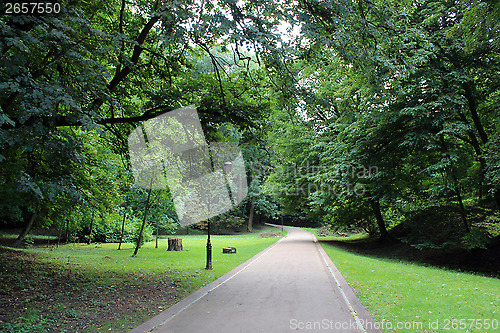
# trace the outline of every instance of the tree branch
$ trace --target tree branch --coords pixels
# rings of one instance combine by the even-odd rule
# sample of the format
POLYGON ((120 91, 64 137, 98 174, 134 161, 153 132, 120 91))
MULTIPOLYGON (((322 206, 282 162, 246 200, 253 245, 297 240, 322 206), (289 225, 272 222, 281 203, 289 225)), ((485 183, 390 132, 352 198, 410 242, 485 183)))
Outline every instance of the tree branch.
MULTIPOLYGON (((42 118, 38 117, 39 118, 31 118, 24 123, 15 122, 12 126, 12 124, 5 123, 0 126, 0 130, 10 130, 32 125, 36 122, 40 120, 44 126, 51 127, 66 127, 81 126, 85 123, 81 121, 73 121, 67 118, 63 117, 46 117, 42 118)), ((168 111, 161 106, 145 111, 142 115, 136 116, 127 117, 123 117, 115 118, 117 117, 106 118, 96 121, 95 123, 100 125, 115 124, 123 124, 121 123, 133 124, 141 121, 145 121, 153 118, 171 110, 169 107, 168 111), (160 110, 158 109, 163 108, 160 110)))
MULTIPOLYGON (((41 120, 44 126, 53 126, 57 127, 70 126, 83 126, 83 121, 72 121, 62 116, 60 117, 30 118, 26 122, 22 123, 15 121, 14 124, 5 123, 0 126, 2 130, 16 129, 25 126, 33 125, 36 121, 41 120)), ((142 45, 153 26, 159 21, 160 17, 158 16, 154 16, 148 21, 139 34, 135 42, 136 42, 130 62, 134 65, 137 64, 141 53, 143 49, 142 45)), ((95 123, 100 124, 134 123, 140 121, 147 120, 154 117, 159 114, 152 114, 148 111, 141 116, 101 119, 95 123)), ((111 92, 116 89, 118 85, 132 70, 132 65, 128 65, 120 71, 116 73, 112 80, 107 84, 107 90, 111 92)), ((91 108, 96 109, 100 108, 105 101, 101 98, 97 98, 92 103, 91 108)), ((2 105, 5 112, 8 106, 2 105)))
MULTIPOLYGON (((147 35, 154 25, 159 21, 160 17, 158 16, 153 16, 147 23, 143 28, 136 40, 136 42, 130 62, 134 65, 136 65, 139 59, 141 53, 143 49, 142 46, 145 40, 147 35)), ((110 92, 114 91, 120 82, 130 73, 132 69, 132 65, 128 65, 120 71, 116 73, 112 80, 108 83, 107 88, 110 92)), ((97 109, 103 105, 104 101, 102 98, 97 98, 92 104, 93 108, 97 109)))

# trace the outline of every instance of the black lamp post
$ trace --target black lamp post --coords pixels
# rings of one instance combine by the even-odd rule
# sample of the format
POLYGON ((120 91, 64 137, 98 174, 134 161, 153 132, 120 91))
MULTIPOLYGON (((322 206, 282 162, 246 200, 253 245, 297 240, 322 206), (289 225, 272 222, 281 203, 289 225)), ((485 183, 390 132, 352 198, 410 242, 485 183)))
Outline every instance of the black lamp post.
MULTIPOLYGON (((207 242, 206 249, 207 253, 206 260, 206 265, 205 270, 211 270, 213 269, 212 262, 212 247, 210 237, 210 231, 211 223, 210 219, 208 219, 207 238, 207 242)), ((232 167, 232 163, 228 161, 224 163, 223 172, 224 172, 224 176, 227 185, 227 182, 226 175, 231 171, 232 167)), ((233 200, 231 196, 231 201, 233 204, 233 200)))
POLYGON ((224 174, 226 175, 231 172, 232 167, 232 163, 229 161, 224 163, 224 174))
POLYGON ((210 227, 211 223, 209 218, 208 221, 208 232, 207 243, 206 247, 207 253, 206 265, 205 270, 211 270, 213 269, 212 264, 212 247, 210 239, 210 227))

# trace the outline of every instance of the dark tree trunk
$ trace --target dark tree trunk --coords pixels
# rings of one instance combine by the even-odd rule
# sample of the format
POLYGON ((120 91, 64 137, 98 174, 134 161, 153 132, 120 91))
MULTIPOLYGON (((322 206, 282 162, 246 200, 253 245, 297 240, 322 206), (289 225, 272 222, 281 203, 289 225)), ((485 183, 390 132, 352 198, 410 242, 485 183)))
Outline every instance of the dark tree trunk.
MULTIPOLYGON (((468 84, 463 85, 465 93, 464 95, 467 100, 472 119, 475 127, 483 144, 488 143, 488 137, 480 120, 479 114, 477 112, 477 106, 476 99, 474 95, 475 91, 475 87, 468 84)), ((478 147, 479 145, 473 134, 474 139, 473 141, 470 132, 468 137, 470 137, 477 155, 481 162, 482 174, 481 176, 484 178, 485 165, 485 161, 481 156, 481 151, 478 147)), ((500 209, 500 189, 495 189, 494 194, 494 198, 498 209, 500 209)), ((483 193, 481 188, 481 194, 483 193)))
POLYGON ((31 230, 35 221, 37 214, 38 213, 34 212, 25 217, 25 225, 23 229, 18 237, 13 244, 14 247, 18 247, 23 244, 24 241, 26 237, 31 230))
MULTIPOLYGON (((478 201, 481 201, 484 194, 484 178, 486 167, 486 162, 483 156, 481 147, 475 133, 471 130, 467 130, 467 132, 469 139, 468 143, 472 145, 477 158, 480 164, 480 172, 478 188, 478 201)), ((465 125, 470 125, 469 121, 464 113, 459 111, 458 114, 460 118, 465 125)), ((444 145, 444 141, 442 144, 444 145)))
POLYGON ((378 200, 373 198, 370 192, 367 192, 368 197, 369 196, 368 200, 374 213, 378 227, 380 235, 380 240, 384 240, 388 238, 388 233, 387 229, 385 225, 385 222, 381 213, 380 206, 380 204, 378 200))
POLYGON ((124 227, 126 219, 126 215, 127 215, 125 211, 124 216, 122 222, 121 232, 119 246, 118 245, 118 250, 121 250, 121 246, 123 241, 124 229, 124 227))
POLYGON ((480 118, 477 112, 477 108, 476 99, 474 95, 474 87, 471 87, 468 83, 463 85, 465 93, 464 95, 468 102, 469 109, 475 127, 483 144, 484 144, 488 141, 488 137, 480 120, 480 118))
MULTIPOLYGON (((152 188, 150 187, 148 194, 143 220, 140 231, 136 246, 133 255, 133 257, 137 255, 142 239, 144 228, 146 223, 147 215, 149 209, 149 205, 152 188)), ((151 183, 152 185, 152 180, 151 183)))

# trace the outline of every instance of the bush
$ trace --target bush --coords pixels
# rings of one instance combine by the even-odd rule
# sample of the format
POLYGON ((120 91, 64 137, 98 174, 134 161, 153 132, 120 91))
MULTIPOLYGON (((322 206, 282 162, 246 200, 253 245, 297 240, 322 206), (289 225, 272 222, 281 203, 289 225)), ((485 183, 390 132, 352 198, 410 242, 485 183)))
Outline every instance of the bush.
MULTIPOLYGON (((95 217, 93 225, 92 235, 90 235, 90 227, 91 221, 88 217, 90 214, 85 215, 81 212, 72 218, 78 222, 73 224, 70 230, 70 235, 75 235, 77 242, 88 242, 90 237, 92 242, 111 243, 116 243, 120 241, 122 231, 123 215, 123 211, 114 210, 106 213, 102 213, 95 217)), ((127 214, 125 221, 123 233, 123 242, 134 243, 137 241, 141 225, 143 220, 132 214, 127 214)), ((153 240, 153 227, 146 225, 143 235, 143 240, 147 242, 153 240)), ((175 221, 169 219, 168 223, 161 223, 163 230, 169 228, 175 232, 175 221)))
POLYGON ((442 249, 454 247, 459 247, 467 250, 480 249, 486 249, 491 241, 491 236, 485 229, 484 221, 489 219, 480 215, 481 224, 472 223, 469 217, 470 232, 465 232, 459 213, 458 208, 453 206, 432 206, 419 211, 408 214, 407 219, 403 222, 392 229, 391 233, 404 242, 418 249, 442 249))
POLYGON ((27 235, 24 240, 24 247, 28 249, 32 248, 34 244, 35 240, 34 239, 31 235, 27 235))
POLYGON ((331 230, 338 231, 346 230, 353 227, 366 229, 364 230, 373 236, 378 232, 378 228, 373 218, 373 212, 368 203, 363 200, 357 199, 347 200, 339 203, 330 209, 330 213, 324 217, 325 222, 330 226, 331 230))
POLYGON ((212 225, 215 226, 214 231, 215 233, 219 233, 224 231, 233 230, 237 231, 242 229, 242 228, 246 223, 246 219, 240 216, 234 215, 230 213, 224 213, 212 219, 212 225))
POLYGON ((485 231, 477 229, 474 229, 461 238, 463 246, 464 247, 468 250, 477 249, 487 249, 489 244, 491 243, 491 240, 488 233, 485 231))
POLYGON ((407 219, 400 224, 392 228, 391 232, 402 241, 416 248, 421 249, 429 248, 438 249, 443 249, 452 246, 457 246, 460 242, 460 238, 463 233, 456 207, 444 206, 431 206, 419 211, 412 212, 407 214, 407 219))

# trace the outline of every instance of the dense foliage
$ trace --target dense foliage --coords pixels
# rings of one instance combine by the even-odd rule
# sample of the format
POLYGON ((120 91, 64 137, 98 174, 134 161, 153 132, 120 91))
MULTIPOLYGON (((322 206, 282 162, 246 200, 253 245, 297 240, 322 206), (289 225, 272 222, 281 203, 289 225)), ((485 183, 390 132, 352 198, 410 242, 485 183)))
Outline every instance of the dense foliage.
MULTIPOLYGON (((293 196, 280 192, 289 206, 310 214, 318 214, 334 228, 359 227, 388 238, 388 228, 411 219, 412 234, 424 234, 414 242, 429 244, 429 229, 422 233, 423 223, 412 222, 430 207, 440 207, 443 212, 454 212, 447 219, 455 233, 464 234, 462 239, 467 247, 484 246, 478 242, 471 246, 471 224, 481 234, 497 235, 498 230, 470 211, 471 207, 480 205, 488 211, 500 207, 500 190, 497 174, 499 163, 496 142, 499 135, 499 28, 500 6, 486 2, 432 1, 405 2, 400 6, 387 2, 355 2, 331 3, 303 1, 303 9, 310 17, 309 24, 303 27, 306 36, 314 36, 309 46, 290 68, 293 77, 298 77, 288 87, 295 92, 283 106, 288 113, 280 113, 272 141, 280 147, 281 158, 293 167, 294 172, 276 173, 274 182, 292 188, 293 196), (471 27, 477 36, 470 38, 471 27), (303 188, 307 183, 307 191, 296 191, 303 188), (460 223, 453 223, 456 216, 460 223)), ((434 232, 439 232, 440 221, 435 221, 434 232)), ((432 220, 438 216, 428 214, 427 219, 432 220)))
POLYGON ((340 1, 300 0, 296 2, 234 1, 108 1, 94 2, 66 0, 60 14, 0 16, 0 66, 0 213, 5 225, 23 227, 20 242, 33 226, 51 228, 81 241, 119 241, 124 229, 125 241, 132 240, 145 216, 150 233, 173 233, 179 225, 170 194, 155 189, 152 196, 134 184, 127 149, 127 135, 140 123, 181 106, 196 105, 208 140, 237 142, 243 150, 250 192, 243 203, 213 220, 221 231, 251 229, 253 223, 276 219, 286 213, 288 221, 322 221, 334 229, 355 227, 390 238, 390 229, 407 220, 410 234, 418 235, 422 213, 436 208, 451 213, 450 221, 460 221, 453 227, 467 244, 485 245, 472 240, 471 233, 492 236, 500 200, 500 40, 500 5, 490 1, 423 0, 415 1, 340 1))

